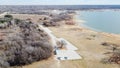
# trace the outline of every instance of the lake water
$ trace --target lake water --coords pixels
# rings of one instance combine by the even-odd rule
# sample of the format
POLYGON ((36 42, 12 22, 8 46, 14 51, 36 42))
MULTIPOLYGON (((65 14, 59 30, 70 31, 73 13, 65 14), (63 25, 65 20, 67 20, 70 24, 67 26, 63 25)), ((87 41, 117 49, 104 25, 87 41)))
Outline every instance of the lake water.
POLYGON ((120 34, 120 11, 109 10, 106 10, 102 11, 81 11, 77 14, 79 14, 78 17, 83 20, 85 21, 84 26, 86 26, 92 29, 93 29, 104 32, 113 33, 120 34))

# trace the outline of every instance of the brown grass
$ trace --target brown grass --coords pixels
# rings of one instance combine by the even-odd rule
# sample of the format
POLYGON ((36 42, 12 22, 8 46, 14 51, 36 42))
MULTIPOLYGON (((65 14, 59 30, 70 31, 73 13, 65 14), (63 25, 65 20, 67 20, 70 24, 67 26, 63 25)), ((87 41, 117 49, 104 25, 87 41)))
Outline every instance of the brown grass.
POLYGON ((110 37, 107 36, 101 33, 96 32, 86 29, 84 29, 78 26, 69 25, 69 26, 53 27, 49 27, 49 30, 50 28, 53 32, 55 36, 56 35, 58 37, 62 37, 66 39, 76 46, 77 48, 78 46, 78 51, 77 51, 83 58, 82 60, 62 61, 59 62, 53 59, 50 59, 38 62, 31 65, 29 65, 22 68, 34 68, 32 67, 37 68, 119 68, 119 65, 113 64, 104 64, 100 62, 102 58, 107 57, 103 54, 107 51, 105 47, 100 44, 104 41, 106 41, 113 42, 117 44, 120 44, 119 40, 120 40, 119 38, 115 38, 114 41, 112 36, 110 37), (91 38, 91 40, 87 39, 85 38, 91 38))

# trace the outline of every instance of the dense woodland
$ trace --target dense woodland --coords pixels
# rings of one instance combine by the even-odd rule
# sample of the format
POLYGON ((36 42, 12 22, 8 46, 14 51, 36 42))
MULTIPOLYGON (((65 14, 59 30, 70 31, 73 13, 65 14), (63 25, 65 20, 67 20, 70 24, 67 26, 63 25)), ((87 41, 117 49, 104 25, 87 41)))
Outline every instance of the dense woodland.
POLYGON ((19 66, 23 65, 30 64, 33 62, 49 58, 52 54, 52 49, 53 51, 52 45, 49 43, 51 42, 49 37, 43 30, 38 28, 38 24, 33 23, 29 21, 27 21, 16 19, 12 19, 14 18, 10 15, 7 15, 3 18, 1 18, 0 23, 0 67, 5 68, 9 68, 11 66, 19 66))

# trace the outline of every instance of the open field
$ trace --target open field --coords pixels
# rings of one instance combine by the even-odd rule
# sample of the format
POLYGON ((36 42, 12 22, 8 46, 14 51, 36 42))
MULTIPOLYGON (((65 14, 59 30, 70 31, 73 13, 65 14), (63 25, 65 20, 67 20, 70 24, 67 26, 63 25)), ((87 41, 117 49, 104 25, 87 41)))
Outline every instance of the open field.
MULTIPOLYGON (((84 59, 83 60, 79 60, 79 61, 83 61, 84 62, 81 62, 85 64, 81 66, 84 66, 83 68, 112 68, 114 67, 119 68, 119 66, 112 64, 114 65, 110 64, 103 64, 100 62, 103 57, 104 59, 105 55, 103 53, 107 52, 107 50, 103 45, 102 47, 101 43, 107 41, 105 42, 110 42, 118 44, 120 44, 119 40, 120 42, 120 39, 119 38, 115 38, 115 36, 113 41, 113 36, 110 37, 109 35, 109 37, 103 34, 104 33, 99 33, 89 30, 82 28, 81 28, 78 26, 61 26, 63 27, 56 28, 52 27, 50 28, 54 33, 57 37, 62 37, 68 40, 69 41, 79 49, 77 52, 82 56, 83 56, 84 59), (95 35, 95 37, 92 36, 95 35)), ((73 63, 77 63, 80 66, 81 63, 78 62, 78 63, 74 61, 73 63)), ((73 66, 75 66, 74 64, 73 66)))
MULTIPOLYGON (((32 22, 39 22, 39 19, 43 19, 45 17, 49 17, 47 15, 43 15, 31 14, 9 14, 13 16, 13 18, 17 18, 22 20, 31 19, 32 22)), ((5 14, 6 16, 7 12, 3 12, 5 13, 0 14, 0 18, 4 17, 5 14)))
POLYGON ((13 17, 16 18, 24 20, 29 18, 34 22, 39 22, 40 17, 41 18, 48 17, 46 15, 42 15, 32 14, 12 14, 13 17))

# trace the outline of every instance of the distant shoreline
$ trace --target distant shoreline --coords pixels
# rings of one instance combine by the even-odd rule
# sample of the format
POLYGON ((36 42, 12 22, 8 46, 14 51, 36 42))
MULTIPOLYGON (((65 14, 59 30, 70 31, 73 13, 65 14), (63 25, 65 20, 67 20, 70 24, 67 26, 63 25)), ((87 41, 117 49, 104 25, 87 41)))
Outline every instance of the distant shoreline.
POLYGON ((115 9, 120 9, 120 5, 0 5, 0 9, 1 11, 0 12, 9 12, 7 11, 14 12, 19 12, 30 11, 28 12, 32 11, 33 13, 33 11, 46 10, 94 10, 107 9, 112 9, 117 10, 115 9))

